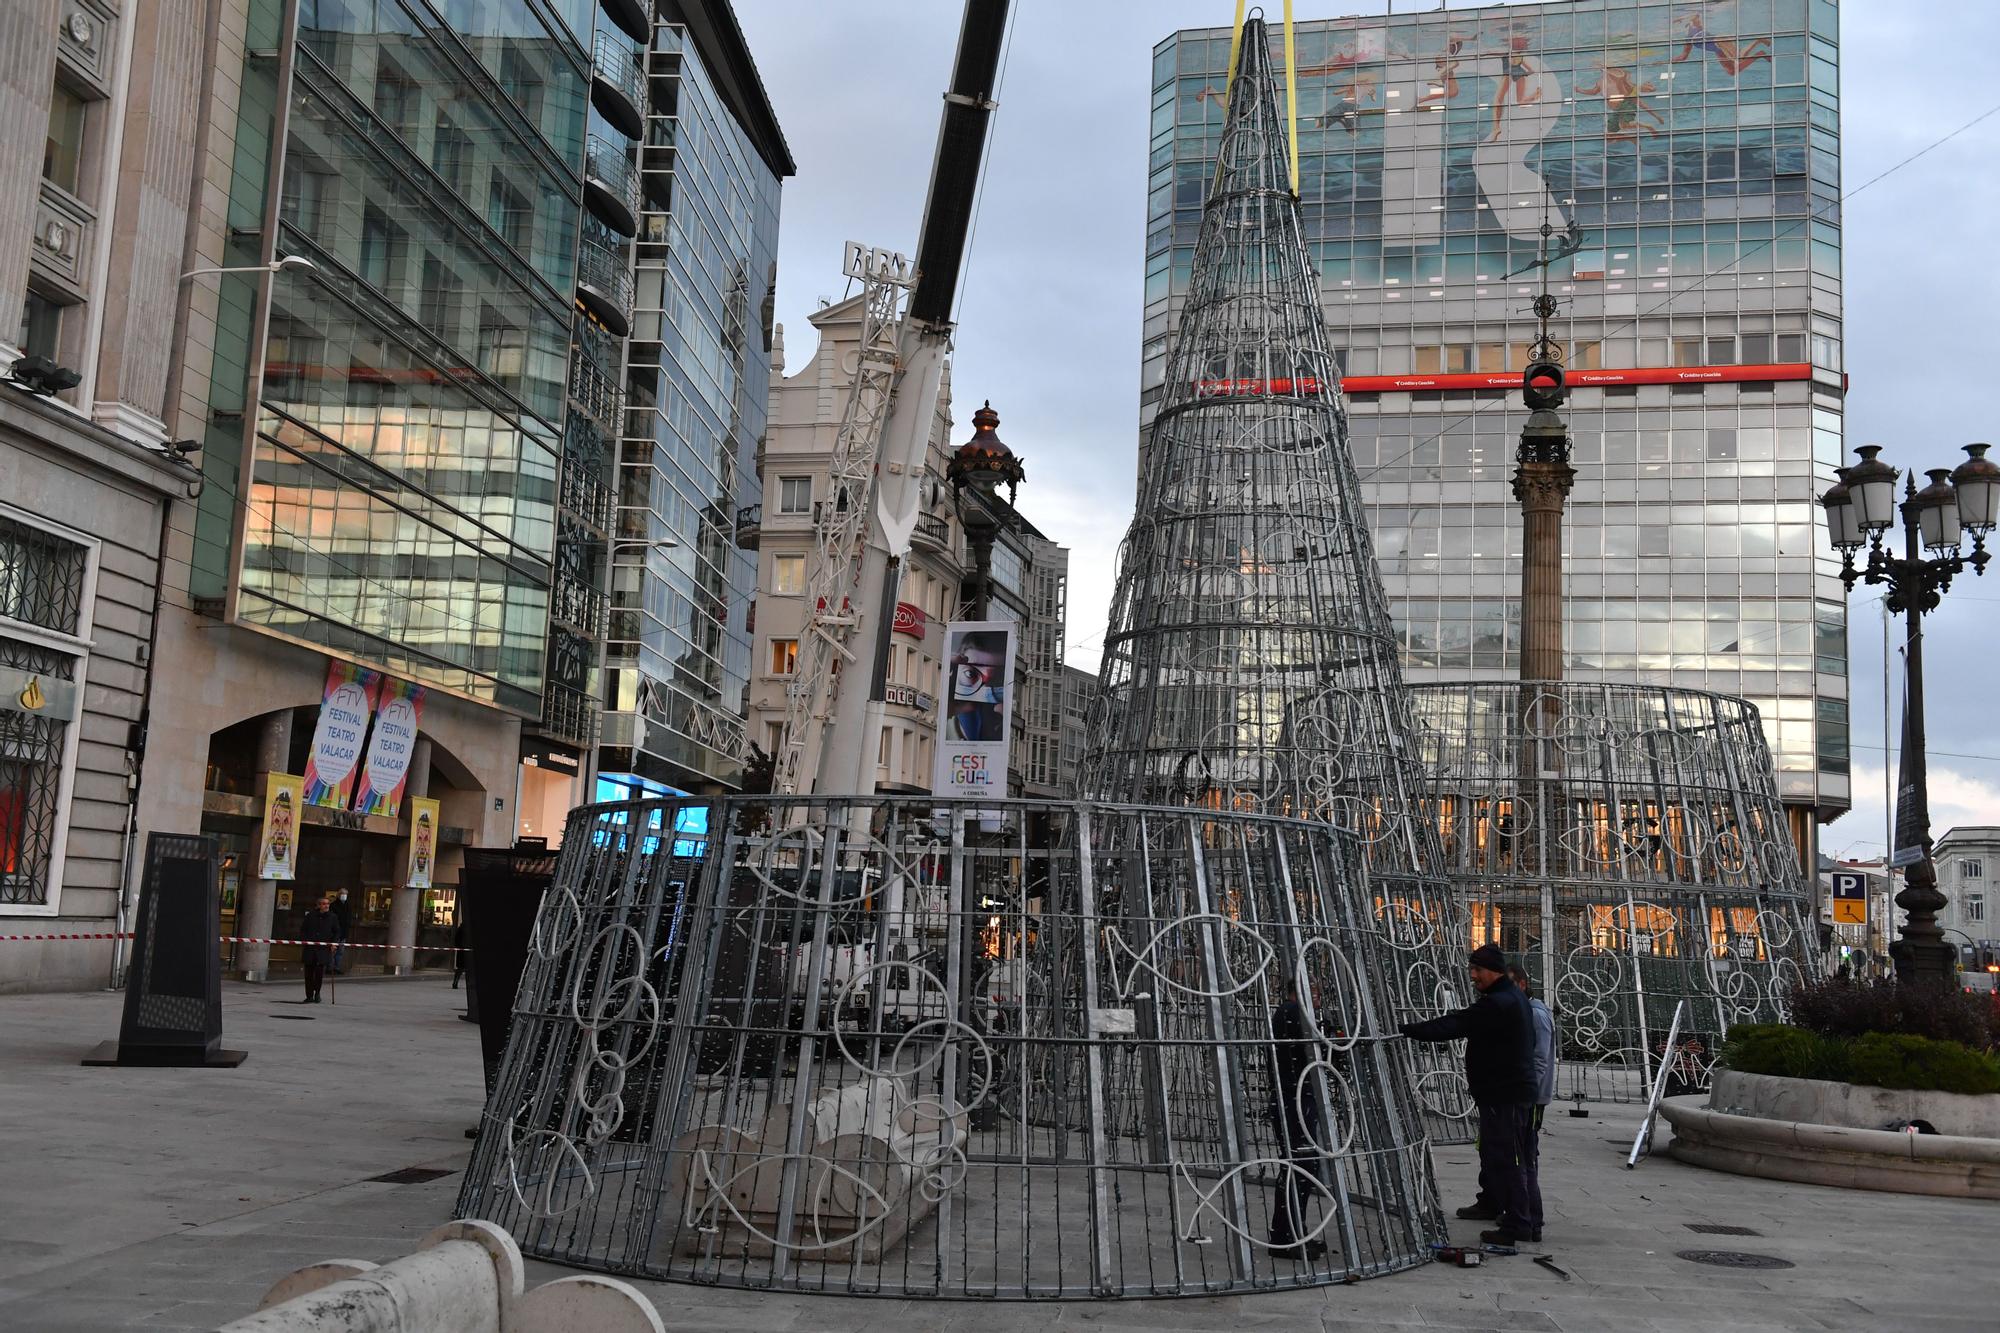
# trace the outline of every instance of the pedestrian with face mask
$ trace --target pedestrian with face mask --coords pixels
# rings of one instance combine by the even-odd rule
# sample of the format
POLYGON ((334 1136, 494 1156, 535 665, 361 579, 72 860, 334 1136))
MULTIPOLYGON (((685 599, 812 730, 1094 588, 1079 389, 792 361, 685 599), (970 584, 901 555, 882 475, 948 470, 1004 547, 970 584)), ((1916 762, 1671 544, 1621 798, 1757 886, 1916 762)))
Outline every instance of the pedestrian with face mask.
POLYGON ((339 937, 338 920, 329 909, 329 898, 322 893, 317 899, 314 907, 305 914, 299 926, 298 937, 304 943, 301 948, 301 960, 304 973, 305 995, 304 1003, 317 1004, 321 1002, 320 992, 334 943, 339 937))
POLYGON ((330 904, 330 909, 338 927, 337 943, 332 952, 332 968, 337 975, 344 973, 345 953, 344 946, 350 935, 353 921, 353 911, 349 901, 348 889, 342 887, 330 904))

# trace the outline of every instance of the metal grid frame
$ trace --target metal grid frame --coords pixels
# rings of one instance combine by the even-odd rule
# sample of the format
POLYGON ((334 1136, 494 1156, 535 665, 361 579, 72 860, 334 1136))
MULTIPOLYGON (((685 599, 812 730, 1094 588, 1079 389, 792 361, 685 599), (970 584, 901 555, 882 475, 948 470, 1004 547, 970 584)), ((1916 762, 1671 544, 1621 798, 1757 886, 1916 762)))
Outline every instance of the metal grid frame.
POLYGON ((1811 896, 1782 808, 1758 709, 1742 699, 1686 688, 1602 682, 1502 681, 1414 686, 1422 752, 1431 775, 1430 808, 1443 840, 1447 868, 1474 942, 1496 942, 1533 977, 1554 1011, 1564 1058, 1560 1095, 1640 1102, 1659 1059, 1672 1058, 1678 1085, 1705 1086, 1720 1038, 1735 1023, 1779 1018, 1790 986, 1814 967, 1811 896), (1657 1049, 1676 1004, 1687 1000, 1694 1033, 1671 1053, 1657 1049))
POLYGON ((1352 845, 1322 822, 1096 804, 881 798, 744 797, 602 805, 573 812, 517 996, 512 1032, 458 1207, 508 1227, 530 1255, 608 1271, 721 1285, 856 1294, 1014 1299, 1204 1294, 1332 1284, 1422 1264, 1443 1228, 1405 1043, 1391 1042, 1396 941, 1372 909, 1352 845), (1269 1225, 1290 1197, 1325 1255, 1274 1245, 1269 1225), (1299 1029, 1280 1025, 1287 978, 1303 978, 1299 1029))
MULTIPOLYGON (((1463 928, 1442 875, 1436 827, 1423 816, 1424 782, 1396 633, 1372 549, 1313 262, 1305 242, 1263 22, 1246 23, 1214 180, 1195 249, 1192 280, 1141 472, 1136 510, 1123 546, 1080 791, 1093 798, 1318 818, 1360 846, 1380 926, 1410 958, 1392 990, 1398 1019, 1428 1017, 1462 1003, 1463 928)), ((1469 1140, 1473 1123, 1453 1047, 1432 1045, 1419 1052, 1423 1103, 1439 1141, 1469 1140)))

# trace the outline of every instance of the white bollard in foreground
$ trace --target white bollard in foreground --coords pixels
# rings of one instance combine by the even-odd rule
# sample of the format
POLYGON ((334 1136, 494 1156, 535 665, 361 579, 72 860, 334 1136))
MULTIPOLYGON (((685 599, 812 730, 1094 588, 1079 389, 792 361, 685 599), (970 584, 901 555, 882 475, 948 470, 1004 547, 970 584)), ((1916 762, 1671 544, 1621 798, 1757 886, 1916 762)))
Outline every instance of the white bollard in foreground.
POLYGON ((618 1333, 665 1333, 656 1312, 638 1291, 617 1279, 592 1275, 563 1278, 526 1292, 522 1255, 506 1230, 485 1221, 459 1219, 426 1235, 417 1252, 380 1266, 357 1260, 332 1260, 308 1266, 278 1281, 266 1294, 257 1313, 224 1326, 220 1333, 551 1333, 579 1329, 618 1333))

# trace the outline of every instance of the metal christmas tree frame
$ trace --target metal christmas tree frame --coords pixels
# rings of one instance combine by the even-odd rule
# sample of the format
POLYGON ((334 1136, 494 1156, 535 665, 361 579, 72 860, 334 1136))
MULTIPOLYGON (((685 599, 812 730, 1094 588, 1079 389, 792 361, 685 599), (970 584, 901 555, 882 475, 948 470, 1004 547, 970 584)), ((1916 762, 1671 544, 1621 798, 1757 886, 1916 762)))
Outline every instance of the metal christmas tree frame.
MULTIPOLYGON (((1246 22, 1219 152, 1161 400, 1142 463, 1136 512, 1124 543, 1081 790, 1094 798, 1285 815, 1325 821, 1351 838, 1368 873, 1352 890, 1371 903, 1393 945, 1393 987, 1400 1017, 1425 1016, 1462 1003, 1463 940, 1439 866, 1438 833, 1423 809, 1425 787, 1395 631, 1371 545, 1322 311, 1317 273, 1305 242, 1264 24, 1246 22)), ((1421 1048, 1420 1094, 1439 1138, 1464 1138, 1470 1112, 1450 1049, 1421 1048)))
POLYGON ((511 1038, 467 1173, 458 1213, 504 1224, 529 1255, 613 1272, 750 1288, 939 1297, 1032 1298, 1201 1294, 1330 1284, 1422 1264, 1442 1226, 1421 1131, 1397 1111, 1412 1099, 1387 1013, 1390 940, 1354 894, 1348 842, 1325 824, 1196 810, 986 801, 1002 828, 982 833, 972 811, 927 797, 734 799, 599 805, 572 813, 515 1002, 511 1038), (1289 1195, 1301 1201, 1303 1238, 1325 1253, 1271 1243, 1273 1215, 1289 1195), (1293 980, 1303 980, 1304 1032, 1274 1027, 1293 980))
POLYGON ((1416 686, 1415 701, 1448 868, 1475 942, 1495 942, 1527 970, 1556 1013, 1564 1062, 1558 1094, 1609 1100, 1644 1100, 1649 1062, 1671 1058, 1682 1083, 1704 1085, 1721 1035, 1736 1022, 1776 1020, 1814 952, 1809 894, 1775 786, 1772 762, 1756 708, 1741 699, 1683 688, 1575 681, 1503 681, 1416 686), (1661 1051, 1675 1005, 1689 1002, 1677 1051, 1661 1051))

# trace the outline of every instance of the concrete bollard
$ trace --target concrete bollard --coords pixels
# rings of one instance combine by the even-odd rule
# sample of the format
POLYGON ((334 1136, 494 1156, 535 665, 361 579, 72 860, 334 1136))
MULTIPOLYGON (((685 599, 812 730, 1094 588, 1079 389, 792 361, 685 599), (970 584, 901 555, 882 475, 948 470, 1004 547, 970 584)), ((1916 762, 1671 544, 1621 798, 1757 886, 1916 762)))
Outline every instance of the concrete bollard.
POLYGON ((612 1333, 665 1333, 659 1318, 645 1298, 624 1282, 592 1275, 561 1279, 526 1293, 524 1265, 517 1246, 505 1229, 483 1221, 459 1220, 426 1235, 417 1252, 378 1266, 355 1260, 334 1260, 311 1265, 279 1280, 266 1295, 257 1313, 225 1325, 221 1333, 545 1333, 584 1328, 612 1333))

